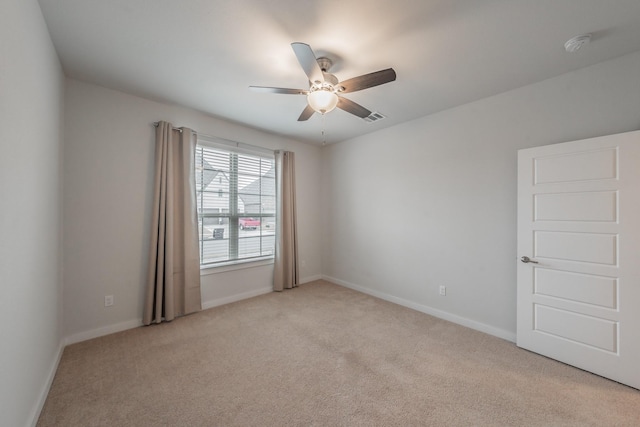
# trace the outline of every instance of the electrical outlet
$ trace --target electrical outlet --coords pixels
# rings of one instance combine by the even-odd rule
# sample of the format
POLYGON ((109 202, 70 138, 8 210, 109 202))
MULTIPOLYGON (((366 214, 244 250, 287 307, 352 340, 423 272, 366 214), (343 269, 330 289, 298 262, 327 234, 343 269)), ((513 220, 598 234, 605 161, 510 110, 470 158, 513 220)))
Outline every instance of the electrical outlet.
POLYGON ((446 296, 446 286, 440 286, 439 289, 439 294, 442 296, 446 296))
POLYGON ((108 295, 104 297, 104 305, 105 307, 109 307, 114 305, 114 296, 112 295, 108 295))

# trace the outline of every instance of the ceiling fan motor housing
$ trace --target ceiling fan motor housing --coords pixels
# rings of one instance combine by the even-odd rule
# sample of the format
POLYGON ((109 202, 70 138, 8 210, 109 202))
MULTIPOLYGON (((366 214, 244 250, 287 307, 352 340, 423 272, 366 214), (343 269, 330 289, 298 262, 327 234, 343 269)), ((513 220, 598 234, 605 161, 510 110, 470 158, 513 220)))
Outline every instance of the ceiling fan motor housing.
POLYGON ((321 57, 316 59, 319 66, 323 73, 325 73, 329 71, 333 64, 333 63, 329 58, 325 57, 321 57))
POLYGON ((336 76, 332 74, 323 72, 324 80, 325 80, 324 84, 332 86, 332 87, 337 85, 339 81, 338 80, 336 76))

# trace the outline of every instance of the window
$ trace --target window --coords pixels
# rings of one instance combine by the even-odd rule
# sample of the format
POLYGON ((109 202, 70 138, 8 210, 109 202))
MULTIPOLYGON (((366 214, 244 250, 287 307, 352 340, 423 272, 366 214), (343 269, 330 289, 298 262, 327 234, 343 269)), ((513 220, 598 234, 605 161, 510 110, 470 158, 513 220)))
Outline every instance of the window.
POLYGON ((240 151, 222 144, 216 144, 199 139, 196 151, 196 186, 201 266, 213 266, 223 263, 254 260, 273 257, 275 240, 275 163, 273 154, 254 154, 245 150, 240 151))

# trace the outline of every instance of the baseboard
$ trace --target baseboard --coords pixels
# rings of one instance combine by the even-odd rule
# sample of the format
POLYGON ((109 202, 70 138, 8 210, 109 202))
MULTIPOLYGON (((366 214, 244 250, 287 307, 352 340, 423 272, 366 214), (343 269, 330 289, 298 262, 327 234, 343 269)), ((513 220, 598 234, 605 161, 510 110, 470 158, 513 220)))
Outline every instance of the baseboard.
MULTIPOLYGON (((142 319, 133 319, 128 321, 123 322, 95 329, 74 334, 65 338, 64 345, 68 345, 126 330, 135 328, 143 325, 142 319)), ((254 290, 221 298, 206 301, 202 303, 202 310, 207 309, 269 293, 273 291, 272 287, 265 287, 254 290)), ((314 275, 302 279, 300 282, 302 284, 322 279, 322 275, 314 275)))
MULTIPOLYGON (((64 345, 70 345, 76 343, 122 331, 142 326, 142 319, 133 319, 128 321, 123 322, 95 329, 74 334, 65 338, 64 345)), ((206 301, 202 303, 202 310, 207 309, 226 304, 261 295, 274 291, 271 287, 266 287, 255 290, 222 298, 206 301)))
POLYGON ((314 276, 310 276, 300 279, 300 284, 303 284, 323 279, 323 276, 321 275, 312 275, 314 276))
POLYGON ((444 311, 420 304, 388 294, 370 289, 342 280, 328 276, 323 275, 323 279, 336 284, 400 305, 413 309, 417 311, 473 329, 485 333, 516 343, 516 334, 511 332, 444 311))
MULTIPOLYGON (((258 289, 238 294, 227 297, 211 300, 203 302, 202 306, 203 310, 208 309, 227 304, 239 301, 245 299, 250 298, 261 295, 267 294, 274 291, 272 287, 265 287, 258 289)), ((303 284, 311 282, 322 279, 322 275, 315 275, 304 278, 300 280, 300 284, 303 284)))
POLYGON ((142 319, 133 319, 131 320, 95 329, 74 334, 65 338, 65 345, 70 345, 76 343, 122 331, 142 326, 142 319))
POLYGON ((64 340, 60 340, 56 354, 49 369, 46 381, 43 385, 35 405, 31 413, 31 421, 28 425, 34 427, 36 426, 40 415, 45 403, 56 373, 65 347, 64 340))
POLYGON ((273 287, 264 287, 262 288, 238 294, 232 295, 227 297, 206 301, 202 303, 202 308, 203 310, 239 301, 245 299, 273 292, 273 287))

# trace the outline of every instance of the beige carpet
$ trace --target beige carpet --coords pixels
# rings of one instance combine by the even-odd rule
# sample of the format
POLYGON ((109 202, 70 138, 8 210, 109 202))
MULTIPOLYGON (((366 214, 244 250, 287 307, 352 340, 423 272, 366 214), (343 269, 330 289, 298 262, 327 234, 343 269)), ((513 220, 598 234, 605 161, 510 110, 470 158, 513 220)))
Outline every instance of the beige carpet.
POLYGON ((37 426, 511 426, 640 426, 640 391, 619 384, 517 348, 514 344, 325 282, 319 281, 282 293, 274 293, 215 308, 165 324, 135 329, 70 346, 66 349, 37 426))

